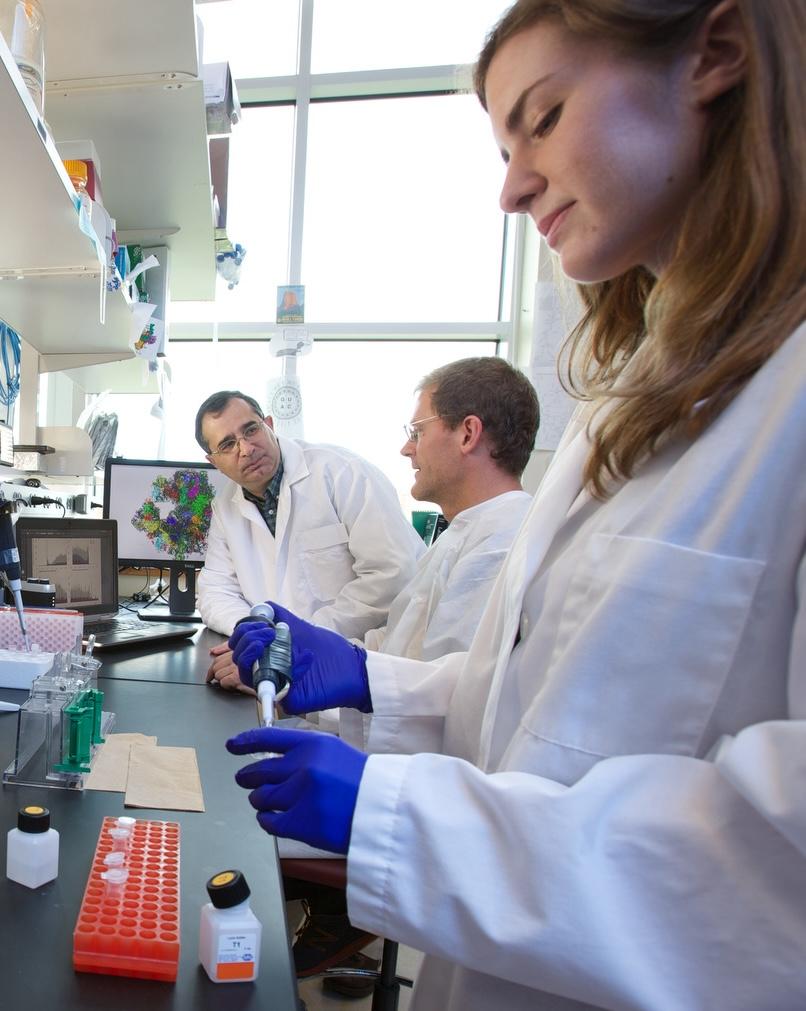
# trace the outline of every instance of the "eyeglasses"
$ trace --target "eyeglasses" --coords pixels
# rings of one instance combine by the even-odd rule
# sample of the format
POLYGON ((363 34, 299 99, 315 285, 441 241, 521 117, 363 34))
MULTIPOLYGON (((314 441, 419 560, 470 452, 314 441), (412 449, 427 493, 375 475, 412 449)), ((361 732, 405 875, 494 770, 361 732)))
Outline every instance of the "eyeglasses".
POLYGON ((226 438, 219 445, 217 449, 208 453, 209 457, 219 455, 228 456, 233 454, 237 451, 242 440, 252 443, 264 429, 264 422, 255 422, 248 423, 243 429, 240 436, 226 438))
POLYGON ((419 419, 414 421, 409 424, 404 424, 404 430, 408 441, 417 443, 420 437, 421 433, 420 429, 415 426, 421 426, 432 420, 436 420, 441 416, 435 415, 423 419, 419 419))

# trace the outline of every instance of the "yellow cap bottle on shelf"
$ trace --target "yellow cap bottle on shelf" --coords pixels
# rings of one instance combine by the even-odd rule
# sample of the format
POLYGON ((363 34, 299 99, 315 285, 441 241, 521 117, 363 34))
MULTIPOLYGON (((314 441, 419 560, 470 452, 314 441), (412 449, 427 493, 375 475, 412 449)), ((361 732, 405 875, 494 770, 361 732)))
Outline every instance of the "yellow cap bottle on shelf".
POLYGON ((63 161, 64 166, 77 192, 80 192, 80 186, 86 189, 88 177, 88 171, 86 163, 81 160, 74 160, 70 159, 63 161))
POLYGON ((93 203, 87 190, 88 171, 87 164, 81 160, 66 159, 68 160, 63 160, 63 164, 70 178, 76 193, 79 197, 81 205, 84 209, 86 214, 88 225, 91 220, 93 203))

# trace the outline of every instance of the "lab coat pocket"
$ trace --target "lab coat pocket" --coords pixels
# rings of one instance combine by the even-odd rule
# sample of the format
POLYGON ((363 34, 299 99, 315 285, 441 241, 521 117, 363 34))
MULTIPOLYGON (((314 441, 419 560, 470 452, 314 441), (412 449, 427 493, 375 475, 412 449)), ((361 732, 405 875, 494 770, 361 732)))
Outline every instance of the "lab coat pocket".
POLYGON ((764 565, 761 561, 708 553, 660 541, 605 534, 593 536, 568 587, 546 683, 527 721, 530 730, 546 740, 600 756, 636 753, 699 754, 701 739, 731 666, 764 565))
POLYGON ((355 578, 352 566, 353 559, 349 549, 349 535, 343 524, 331 524, 299 534, 296 539, 301 565, 309 591, 316 600, 325 603, 333 601, 346 584, 355 578))

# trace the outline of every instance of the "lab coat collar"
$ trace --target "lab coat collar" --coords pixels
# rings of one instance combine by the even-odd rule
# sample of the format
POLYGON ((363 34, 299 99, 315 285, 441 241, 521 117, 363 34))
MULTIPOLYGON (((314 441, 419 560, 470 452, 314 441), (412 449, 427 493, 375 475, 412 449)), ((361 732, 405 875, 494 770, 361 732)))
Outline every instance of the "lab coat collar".
POLYGON ((449 524, 455 530, 474 524, 480 514, 488 512, 492 508, 505 508, 507 502, 529 496, 522 488, 502 493, 498 495, 468 507, 456 514, 449 524))
POLYGON ((283 494, 283 486, 295 484, 299 481, 309 477, 310 473, 301 444, 293 440, 278 436, 277 438, 282 456, 284 469, 284 478, 280 493, 283 494))
MULTIPOLYGON (((281 509, 281 503, 288 503, 289 487, 294 484, 311 476, 301 445, 293 440, 277 437, 283 463, 283 477, 278 498, 278 512, 277 531, 280 529, 280 514, 287 511, 281 509)), ((245 497, 243 487, 232 481, 233 488, 230 496, 232 501, 242 516, 250 522, 264 525, 265 521, 257 508, 245 497)), ((281 539, 280 533, 276 533, 276 541, 281 539)))

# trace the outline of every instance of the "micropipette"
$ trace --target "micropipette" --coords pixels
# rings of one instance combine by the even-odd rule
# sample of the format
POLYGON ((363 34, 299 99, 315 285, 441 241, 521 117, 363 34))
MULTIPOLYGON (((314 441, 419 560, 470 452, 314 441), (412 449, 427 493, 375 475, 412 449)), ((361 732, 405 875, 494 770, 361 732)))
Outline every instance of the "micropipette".
MULTIPOLYGON (((0 581, 5 588, 7 588, 12 595, 14 600, 23 640, 24 646, 26 651, 31 652, 31 642, 25 624, 23 607, 20 587, 13 584, 20 584, 21 580, 15 579, 9 580, 7 573, 0 568, 0 581)), ((0 549, 0 556, 7 554, 0 549)))
POLYGON ((290 686, 291 649, 290 630, 286 623, 278 622, 275 626, 275 638, 258 662, 258 667, 254 679, 263 717, 263 726, 271 726, 273 721, 274 704, 286 695, 290 686))
POLYGON ((290 626, 283 622, 274 623, 274 610, 269 604, 257 604, 251 609, 249 619, 260 621, 275 628, 275 639, 263 652, 253 668, 253 682, 261 709, 264 726, 271 726, 273 721, 274 704, 285 696, 290 686, 291 652, 290 626))

